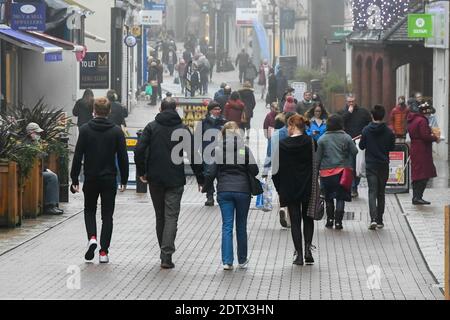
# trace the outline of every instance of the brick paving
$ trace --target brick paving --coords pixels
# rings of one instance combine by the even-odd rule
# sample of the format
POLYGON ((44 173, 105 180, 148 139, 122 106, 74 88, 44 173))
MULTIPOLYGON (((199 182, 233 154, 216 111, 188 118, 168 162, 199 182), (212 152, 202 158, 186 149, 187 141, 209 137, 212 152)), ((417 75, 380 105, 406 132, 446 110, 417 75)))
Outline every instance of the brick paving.
MULTIPOLYGON (((368 231, 367 189, 362 186, 359 199, 347 205, 347 211, 355 213, 355 220, 345 221, 343 232, 324 229, 324 221, 316 222, 313 243, 318 247, 314 254, 316 265, 299 267, 292 264, 294 250, 289 230, 280 228, 276 207, 271 213, 251 209, 248 222, 250 264, 247 270, 222 271, 221 262, 221 217, 218 207, 208 208, 203 206, 206 197, 199 193, 191 177, 183 198, 174 258, 176 268, 172 270, 160 270, 159 251, 156 237, 154 211, 148 195, 139 195, 130 190, 118 196, 115 217, 115 224, 110 254, 111 264, 100 265, 97 259, 88 265, 83 259, 86 244, 83 215, 77 213, 15 249, 0 255, 0 299, 152 299, 176 300, 209 299, 213 300, 252 299, 272 300, 341 299, 442 299, 443 295, 428 269, 395 196, 388 195, 384 230, 368 231), (80 286, 70 280, 77 279, 79 269, 80 286)), ((147 107, 140 105, 128 119, 129 126, 137 128, 146 124, 153 117, 147 107)), ((82 209, 82 197, 71 198, 71 208, 82 209)), ((260 111, 255 119, 257 126, 261 125, 265 112, 260 111)), ((260 155, 262 141, 256 146, 251 139, 251 146, 260 155)), ((263 105, 257 105, 258 110, 265 110, 263 105)))

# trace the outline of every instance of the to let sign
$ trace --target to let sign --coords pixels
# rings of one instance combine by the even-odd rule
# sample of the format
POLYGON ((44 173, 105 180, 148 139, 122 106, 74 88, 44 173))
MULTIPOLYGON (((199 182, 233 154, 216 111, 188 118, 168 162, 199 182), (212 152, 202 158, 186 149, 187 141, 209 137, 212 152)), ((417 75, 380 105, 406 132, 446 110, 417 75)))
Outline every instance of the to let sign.
POLYGON ((428 38, 433 37, 433 18, 431 14, 408 14, 408 37, 413 38, 428 38))
POLYGON ((88 52, 85 57, 80 63, 80 89, 109 89, 109 53, 105 52, 88 52))
POLYGON ((35 2, 31 2, 29 3, 12 3, 11 10, 11 27, 13 30, 30 31, 46 31, 45 21, 46 23, 46 10, 45 3, 35 2))

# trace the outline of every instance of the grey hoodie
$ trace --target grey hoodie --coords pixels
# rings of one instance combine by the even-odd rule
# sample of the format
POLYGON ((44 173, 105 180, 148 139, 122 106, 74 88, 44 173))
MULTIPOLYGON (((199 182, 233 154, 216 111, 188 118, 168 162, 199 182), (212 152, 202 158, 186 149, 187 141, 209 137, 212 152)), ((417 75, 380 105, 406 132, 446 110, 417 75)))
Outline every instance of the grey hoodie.
POLYGON ((343 131, 327 131, 319 140, 317 153, 320 169, 330 169, 337 168, 352 167, 353 159, 358 152, 357 148, 351 137, 343 131))

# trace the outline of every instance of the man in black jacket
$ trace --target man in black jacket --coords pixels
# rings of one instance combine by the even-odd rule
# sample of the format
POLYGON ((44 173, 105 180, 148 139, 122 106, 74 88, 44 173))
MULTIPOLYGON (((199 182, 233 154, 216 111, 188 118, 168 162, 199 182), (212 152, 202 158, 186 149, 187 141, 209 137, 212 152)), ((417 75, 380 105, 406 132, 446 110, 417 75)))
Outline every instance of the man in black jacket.
POLYGON ((182 120, 176 110, 176 101, 171 98, 167 98, 162 101, 160 111, 155 120, 146 126, 135 150, 135 161, 138 175, 143 183, 148 183, 156 215, 156 227, 158 240, 161 251, 161 267, 167 269, 173 268, 172 255, 175 251, 175 241, 181 200, 186 182, 183 157, 185 151, 188 155, 191 165, 196 176, 199 186, 203 185, 203 180, 201 160, 198 154, 194 152, 194 137, 187 127, 183 125, 182 120))
MULTIPOLYGON (((343 116, 344 122, 344 128, 346 133, 350 135, 353 139, 357 138, 361 136, 362 130, 373 120, 368 110, 364 108, 358 106, 355 101, 355 97, 350 94, 347 98, 347 104, 343 111, 339 112, 343 116)), ((360 178, 356 176, 356 155, 353 160, 353 167, 354 177, 352 185, 352 197, 358 197, 358 187, 360 182, 360 178)))
POLYGON ((128 113, 127 109, 122 106, 118 101, 118 96, 115 90, 109 90, 107 93, 107 97, 110 102, 111 106, 111 112, 108 117, 108 119, 112 121, 115 124, 120 127, 123 125, 126 126, 125 118, 128 117, 128 113))
POLYGON ((83 187, 85 199, 85 221, 88 238, 88 249, 84 258, 89 261, 93 259, 97 243, 96 210, 98 197, 101 197, 102 230, 101 235, 100 263, 109 263, 108 253, 113 229, 113 217, 117 187, 116 177, 117 173, 116 162, 117 156, 121 179, 121 193, 126 190, 129 172, 128 156, 126 148, 125 136, 120 128, 107 119, 111 111, 111 106, 107 98, 99 98, 94 101, 94 112, 95 118, 80 128, 80 132, 76 147, 71 170, 72 192, 79 192, 79 178, 83 157, 85 181, 83 187))
POLYGON ((389 174, 389 152, 394 150, 395 146, 395 136, 391 129, 383 122, 385 114, 384 106, 376 105, 371 112, 373 118, 373 122, 363 129, 361 140, 359 145, 361 150, 366 150, 365 156, 366 164, 366 173, 369 190, 369 207, 371 219, 370 230, 380 229, 384 227, 383 220, 383 216, 385 209, 385 190, 389 174))

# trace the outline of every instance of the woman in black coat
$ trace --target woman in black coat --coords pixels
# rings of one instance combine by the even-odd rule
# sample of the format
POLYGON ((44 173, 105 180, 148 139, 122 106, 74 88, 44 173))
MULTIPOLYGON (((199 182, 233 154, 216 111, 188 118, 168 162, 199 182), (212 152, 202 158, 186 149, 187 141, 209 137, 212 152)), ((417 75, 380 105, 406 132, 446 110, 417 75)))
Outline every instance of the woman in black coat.
POLYGON ((267 105, 271 105, 273 102, 277 102, 277 80, 273 68, 271 68, 269 72, 268 87, 268 93, 266 99, 266 103, 267 105))
POLYGON ((244 112, 245 112, 247 122, 246 123, 242 123, 242 128, 246 130, 250 129, 251 125, 251 119, 253 118, 254 114, 254 109, 256 105, 256 101, 254 93, 254 90, 249 82, 245 82, 242 89, 239 92, 240 97, 245 106, 244 112))
POLYGON ((291 231, 295 249, 295 259, 293 263, 297 265, 303 265, 302 226, 302 219, 304 224, 303 229, 303 233, 305 245, 305 264, 314 264, 314 260, 311 251, 314 228, 314 220, 307 216, 307 211, 311 194, 312 184, 312 147, 316 148, 316 145, 312 138, 305 133, 305 129, 309 125, 309 121, 305 117, 298 115, 294 115, 288 119, 288 129, 289 137, 281 141, 275 159, 279 156, 279 166, 273 166, 274 173, 273 178, 274 184, 280 198, 280 207, 288 207, 291 223, 291 231))
POLYGON ((90 121, 93 117, 93 113, 94 95, 92 90, 90 89, 86 89, 84 93, 82 98, 77 101, 74 107, 72 112, 74 116, 78 117, 77 125, 79 128, 83 125, 90 121))

